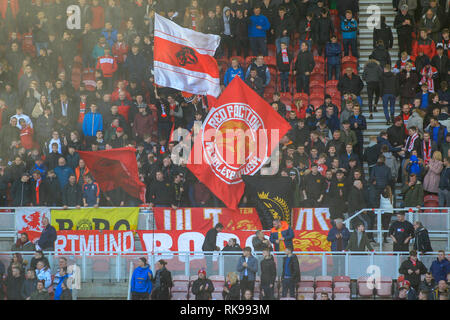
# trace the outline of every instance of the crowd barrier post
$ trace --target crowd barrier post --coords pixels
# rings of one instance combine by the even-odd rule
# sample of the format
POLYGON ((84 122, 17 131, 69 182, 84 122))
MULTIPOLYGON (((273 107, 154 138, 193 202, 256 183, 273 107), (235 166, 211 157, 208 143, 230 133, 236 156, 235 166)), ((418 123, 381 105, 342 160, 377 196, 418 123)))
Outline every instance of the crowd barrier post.
POLYGON ((86 262, 86 252, 82 252, 82 278, 85 283, 86 281, 86 273, 87 269, 86 262))
POLYGON ((130 261, 130 268, 128 280, 128 285, 127 300, 131 300, 131 283, 132 275, 134 270, 133 269, 133 263, 134 262, 130 261))
POLYGON ((383 251, 383 243, 382 226, 382 211, 380 210, 375 210, 376 215, 377 219, 377 231, 379 246, 379 250, 382 251, 383 251))
POLYGON ((400 261, 400 254, 398 253, 396 253, 396 276, 398 279, 399 275, 400 261))
POLYGON ((120 282, 120 271, 121 257, 121 253, 118 253, 116 256, 116 281, 119 282, 120 282))
POLYGON ((327 257, 324 252, 323 254, 322 252, 322 276, 326 276, 327 274, 327 257))
POLYGON ((349 253, 347 252, 345 252, 345 276, 348 276, 349 274, 349 253))
POLYGON ((189 252, 186 253, 185 266, 185 275, 189 277, 190 279, 190 256, 189 252))

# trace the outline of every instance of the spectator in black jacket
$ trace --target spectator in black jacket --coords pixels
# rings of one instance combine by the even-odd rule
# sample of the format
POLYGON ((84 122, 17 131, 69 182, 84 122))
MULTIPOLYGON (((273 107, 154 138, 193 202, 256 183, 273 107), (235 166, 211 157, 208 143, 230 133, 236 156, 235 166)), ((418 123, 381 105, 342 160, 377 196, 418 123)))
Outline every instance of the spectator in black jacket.
POLYGON ((278 14, 273 20, 273 25, 271 21, 271 25, 273 26, 271 33, 274 35, 277 52, 278 54, 281 50, 281 43, 286 43, 288 48, 289 46, 290 38, 292 34, 295 30, 296 24, 294 19, 296 18, 295 16, 287 15, 285 6, 280 6, 278 10, 278 14))
POLYGON ((31 186, 29 181, 30 177, 29 177, 28 173, 24 172, 20 178, 13 183, 11 190, 11 196, 13 200, 13 206, 28 206, 30 205, 32 201, 31 194, 31 186))
POLYGON ((245 83, 257 93, 261 96, 263 96, 264 90, 264 85, 263 81, 257 74, 257 70, 253 68, 252 68, 248 77, 246 78, 245 83))
POLYGON ((283 257, 282 278, 281 276, 282 282, 282 297, 286 297, 289 291, 290 297, 295 297, 295 285, 300 281, 301 275, 299 263, 297 256, 292 253, 292 248, 286 246, 285 252, 286 256, 283 257))
POLYGON ((388 50, 392 48, 393 46, 394 41, 392 31, 390 27, 386 24, 386 18, 383 14, 383 16, 381 16, 380 27, 381 28, 374 28, 373 35, 373 46, 375 47, 378 41, 378 40, 382 40, 385 48, 388 50))
POLYGON ((371 171, 370 180, 368 181, 375 186, 374 190, 375 190, 377 194, 377 199, 379 196, 387 186, 391 184, 392 174, 390 168, 385 165, 385 155, 380 155, 376 164, 371 171))
POLYGON ((383 40, 378 40, 370 56, 370 58, 377 60, 377 61, 381 63, 379 64, 384 67, 386 64, 391 65, 391 58, 388 49, 386 49, 383 40))
POLYGON ((358 103, 362 106, 362 100, 360 96, 360 94, 364 86, 364 84, 359 76, 353 73, 353 68, 350 67, 346 68, 345 73, 342 77, 340 77, 338 85, 338 89, 341 93, 342 96, 344 96, 344 93, 353 94, 357 96, 358 103))
POLYGON ((444 167, 442 171, 441 170, 441 174, 439 182, 439 193, 438 191, 439 199, 439 206, 441 207, 450 206, 450 158, 448 157, 444 157, 444 167))
POLYGON ((148 187, 147 195, 146 199, 149 201, 151 206, 157 206, 161 207, 174 206, 175 202, 174 188, 171 188, 170 182, 165 180, 164 177, 163 172, 160 170, 156 172, 156 180, 151 183, 148 187))
POLYGON ((263 259, 260 263, 261 271, 261 288, 263 291, 263 300, 273 300, 274 298, 275 281, 277 276, 276 266, 273 255, 271 254, 269 249, 264 249, 262 253, 263 253, 263 259))
POLYGON ((415 230, 414 235, 415 239, 413 249, 424 254, 427 252, 432 252, 433 250, 431 246, 431 242, 428 234, 428 230, 423 226, 422 222, 418 221, 415 221, 413 225, 415 230))
POLYGON ((34 206, 46 206, 47 204, 47 199, 53 195, 49 194, 47 185, 46 180, 41 176, 41 172, 37 170, 35 171, 34 171, 32 175, 33 179, 31 186, 32 202, 34 206))
POLYGON ((296 77, 296 92, 303 92, 309 95, 309 83, 310 75, 314 68, 315 64, 314 57, 312 53, 308 49, 308 45, 306 42, 302 42, 300 51, 298 54, 294 69, 294 74, 296 77))
POLYGON ((412 33, 414 30, 415 23, 414 22, 414 17, 408 13, 408 5, 405 4, 400 7, 400 12, 396 16, 394 22, 394 27, 397 31, 399 44, 399 52, 407 51, 408 55, 412 53, 412 33))
POLYGON ((193 295, 195 296, 195 300, 211 300, 211 295, 214 290, 214 286, 211 280, 206 277, 206 270, 202 268, 198 272, 198 279, 193 282, 191 290, 193 295))
POLYGON ((80 186, 76 181, 76 176, 73 174, 69 176, 69 181, 64 187, 62 194, 62 203, 65 210, 69 207, 75 207, 78 209, 82 206, 83 202, 82 201, 82 191, 80 186))
POLYGON ((236 50, 236 54, 239 55, 243 54, 246 58, 249 54, 249 44, 248 31, 249 19, 242 10, 238 10, 234 11, 230 11, 233 17, 231 21, 231 25, 232 33, 234 37, 234 43, 236 50))
POLYGON ((384 72, 382 76, 381 83, 381 94, 383 101, 383 108, 386 120, 386 124, 389 125, 394 122, 395 108, 395 101, 398 94, 398 89, 399 87, 397 78, 395 74, 391 72, 391 67, 389 63, 384 66, 384 72), (388 110, 388 103, 390 107, 390 110, 388 110))
POLYGON ((331 35, 334 33, 334 26, 329 15, 329 11, 325 7, 321 9, 320 17, 315 20, 313 24, 314 30, 314 40, 318 47, 318 56, 325 54, 325 46, 330 40, 331 35))
POLYGON ((405 212, 397 212, 397 220, 392 223, 389 228, 389 235, 393 241, 393 251, 409 251, 409 244, 410 240, 414 237, 414 227, 410 222, 405 220, 405 212))
POLYGON ((292 58, 292 54, 288 51, 288 47, 287 43, 283 42, 281 42, 281 49, 277 54, 277 67, 280 74, 281 89, 280 92, 289 92, 289 79, 290 69, 292 58))
POLYGON ((236 238, 230 238, 227 243, 227 244, 222 250, 222 252, 236 252, 240 253, 242 252, 242 248, 240 246, 237 242, 236 238))
POLYGON ((399 269, 399 273, 404 275, 406 281, 409 281, 412 288, 417 292, 420 284, 421 279, 421 275, 425 274, 427 273, 427 269, 423 263, 417 259, 417 253, 415 250, 411 250, 409 259, 405 260, 401 265, 399 269))
POLYGON ((17 267, 13 267, 12 270, 12 274, 8 275, 7 279, 6 280, 6 285, 7 289, 6 294, 8 300, 23 300, 21 293, 24 280, 24 278, 20 271, 21 270, 17 267))

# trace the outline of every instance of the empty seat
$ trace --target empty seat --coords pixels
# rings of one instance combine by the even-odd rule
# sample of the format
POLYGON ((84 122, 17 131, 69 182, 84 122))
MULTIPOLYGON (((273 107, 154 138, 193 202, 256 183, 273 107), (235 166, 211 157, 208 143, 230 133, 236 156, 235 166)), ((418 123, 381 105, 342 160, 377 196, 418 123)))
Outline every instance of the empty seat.
POLYGON ((213 282, 220 282, 224 283, 225 281, 225 280, 224 276, 218 275, 212 275, 207 278, 213 282))
POLYGON ((188 292, 188 287, 189 283, 187 282, 175 282, 172 288, 171 289, 172 292, 188 292))
POLYGON ((321 73, 313 73, 312 75, 311 73, 310 79, 311 83, 313 81, 318 81, 323 82, 325 78, 325 75, 321 73))
MULTIPOLYGON (((309 287, 314 287, 314 277, 312 276, 301 276, 301 278, 300 282, 303 283, 308 284, 311 286, 309 287)), ((306 285, 305 286, 306 288, 306 285)))
POLYGON ((176 275, 172 277, 172 280, 173 282, 178 281, 189 281, 189 276, 183 275, 176 275))
POLYGON ((333 279, 331 276, 316 276, 315 280, 316 286, 317 287, 332 287, 333 279))
POLYGON ((316 294, 324 292, 331 294, 333 291, 331 287, 317 287, 315 290, 315 292, 316 294))
POLYGON ((297 300, 314 300, 315 296, 315 294, 313 293, 299 293, 297 296, 297 300))
POLYGON ((314 288, 312 287, 299 287, 298 289, 298 293, 314 293, 314 288))
POLYGON ((439 197, 435 195, 426 195, 424 198, 424 207, 439 207, 439 197))
POLYGON ((349 276, 335 276, 333 279, 334 283, 336 284, 338 282, 343 282, 350 283, 351 280, 349 276))
POLYGON ((358 278, 357 283, 358 293, 360 297, 365 297, 370 298, 368 297, 373 297, 374 293, 374 286, 373 279, 369 280, 369 277, 366 276, 358 278))
POLYGON ((320 107, 324 102, 324 99, 322 98, 311 98, 310 100, 310 104, 314 106, 314 109, 316 109, 320 107))
POLYGON ((335 282, 334 285, 335 290, 337 288, 341 288, 341 287, 345 288, 349 288, 350 286, 350 282, 335 282))
POLYGON ((339 294, 334 294, 334 300, 351 300, 350 295, 349 293, 337 293, 339 294))
POLYGON ((339 286, 335 287, 333 291, 335 294, 338 293, 351 293, 350 287, 348 286, 339 286))
POLYGON ((253 63, 256 58, 255 56, 248 56, 245 60, 246 67, 248 68, 248 66, 252 63, 253 63))
POLYGON ((223 298, 222 293, 214 292, 212 294, 212 300, 223 300, 223 298))
POLYGON ((269 65, 267 66, 272 66, 276 67, 277 63, 276 62, 276 56, 265 56, 264 59, 265 64, 269 65))
MULTIPOLYGON (((188 300, 188 297, 186 293, 178 292, 174 292, 173 294, 172 292, 172 296, 171 300, 188 300)), ((195 297, 194 298, 195 300, 195 297)))
POLYGON ((376 289, 376 296, 379 297, 385 297, 389 298, 392 297, 392 282, 381 282, 377 285, 379 285, 379 288, 376 289))

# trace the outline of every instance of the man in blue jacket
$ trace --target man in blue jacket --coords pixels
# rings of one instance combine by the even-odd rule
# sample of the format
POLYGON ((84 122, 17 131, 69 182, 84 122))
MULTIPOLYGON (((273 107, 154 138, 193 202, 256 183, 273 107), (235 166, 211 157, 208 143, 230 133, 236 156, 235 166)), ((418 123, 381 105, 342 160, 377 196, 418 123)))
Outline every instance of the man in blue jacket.
POLYGON ((152 290, 152 281, 153 275, 147 262, 146 258, 142 257, 138 259, 138 267, 134 270, 131 281, 131 289, 130 289, 132 296, 132 300, 148 300, 150 294, 152 290))
POLYGON ((287 247, 293 248, 293 243, 294 233, 292 229, 286 221, 281 221, 278 219, 273 220, 273 227, 271 230, 270 238, 270 242, 274 244, 275 251, 283 251, 287 247))
POLYGON ((349 56, 349 49, 351 46, 351 52, 354 57, 358 58, 357 45, 357 30, 358 26, 357 22, 353 17, 352 11, 347 10, 345 14, 345 19, 341 23, 341 29, 343 40, 344 52, 344 56, 349 56))
POLYGON ((60 157, 58 160, 58 165, 54 170, 60 184, 61 189, 64 189, 64 187, 68 182, 70 175, 74 174, 74 171, 70 167, 66 165, 66 161, 64 157, 60 157))
POLYGON ((250 18, 250 23, 248 29, 248 34, 251 48, 254 56, 261 54, 264 56, 268 55, 267 45, 267 41, 266 32, 270 29, 270 25, 269 20, 265 16, 261 14, 261 7, 258 5, 254 7, 254 14, 250 18))
POLYGON ((430 270, 436 282, 437 283, 442 280, 447 281, 447 274, 450 273, 450 261, 446 258, 444 250, 440 250, 439 252, 438 250, 438 255, 437 259, 433 261, 430 270))
POLYGON ((231 61, 231 66, 226 72, 224 78, 224 86, 228 86, 229 83, 233 80, 235 76, 239 76, 244 81, 245 79, 243 70, 239 64, 239 62, 237 58, 233 58, 231 61))
POLYGON ((331 41, 326 44, 325 51, 326 56, 327 60, 327 66, 328 80, 332 80, 333 76, 333 72, 335 75, 335 80, 339 80, 340 75, 341 63, 341 55, 342 51, 341 44, 339 43, 336 35, 332 35, 331 41))
POLYGON ((84 207, 93 207, 97 208, 99 207, 100 197, 100 188, 98 184, 99 183, 94 182, 92 176, 88 174, 85 178, 85 183, 82 188, 82 195, 84 207))
POLYGON ((90 108, 90 112, 86 113, 83 122, 83 132, 86 138, 86 141, 89 146, 96 138, 96 135, 97 131, 102 131, 103 129, 103 119, 102 115, 98 112, 96 111, 98 110, 97 105, 93 104, 91 104, 90 108))
POLYGON ((39 239, 37 240, 35 244, 37 245, 36 248, 43 251, 54 251, 54 244, 57 238, 57 234, 56 229, 52 226, 50 225, 48 217, 44 217, 42 221, 43 226, 44 228, 39 239))
POLYGON ((252 249, 249 247, 245 247, 243 250, 243 255, 239 259, 237 266, 237 270, 240 274, 240 280, 241 296, 244 297, 245 290, 250 290, 253 296, 256 274, 258 271, 258 261, 252 254, 252 249))

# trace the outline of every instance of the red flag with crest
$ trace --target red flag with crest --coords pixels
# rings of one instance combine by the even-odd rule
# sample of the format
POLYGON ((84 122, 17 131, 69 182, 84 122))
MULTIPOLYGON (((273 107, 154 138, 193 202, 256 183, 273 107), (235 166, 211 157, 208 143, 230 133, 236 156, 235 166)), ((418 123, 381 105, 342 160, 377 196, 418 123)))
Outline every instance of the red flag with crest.
POLYGON ((253 175, 261 169, 269 160, 273 151, 278 145, 280 140, 291 128, 288 122, 284 119, 264 100, 253 90, 244 83, 239 77, 235 77, 218 99, 211 109, 203 123, 202 132, 197 135, 189 159, 188 167, 196 176, 205 185, 229 208, 236 209, 244 192, 245 185, 241 177, 243 175, 253 175))

